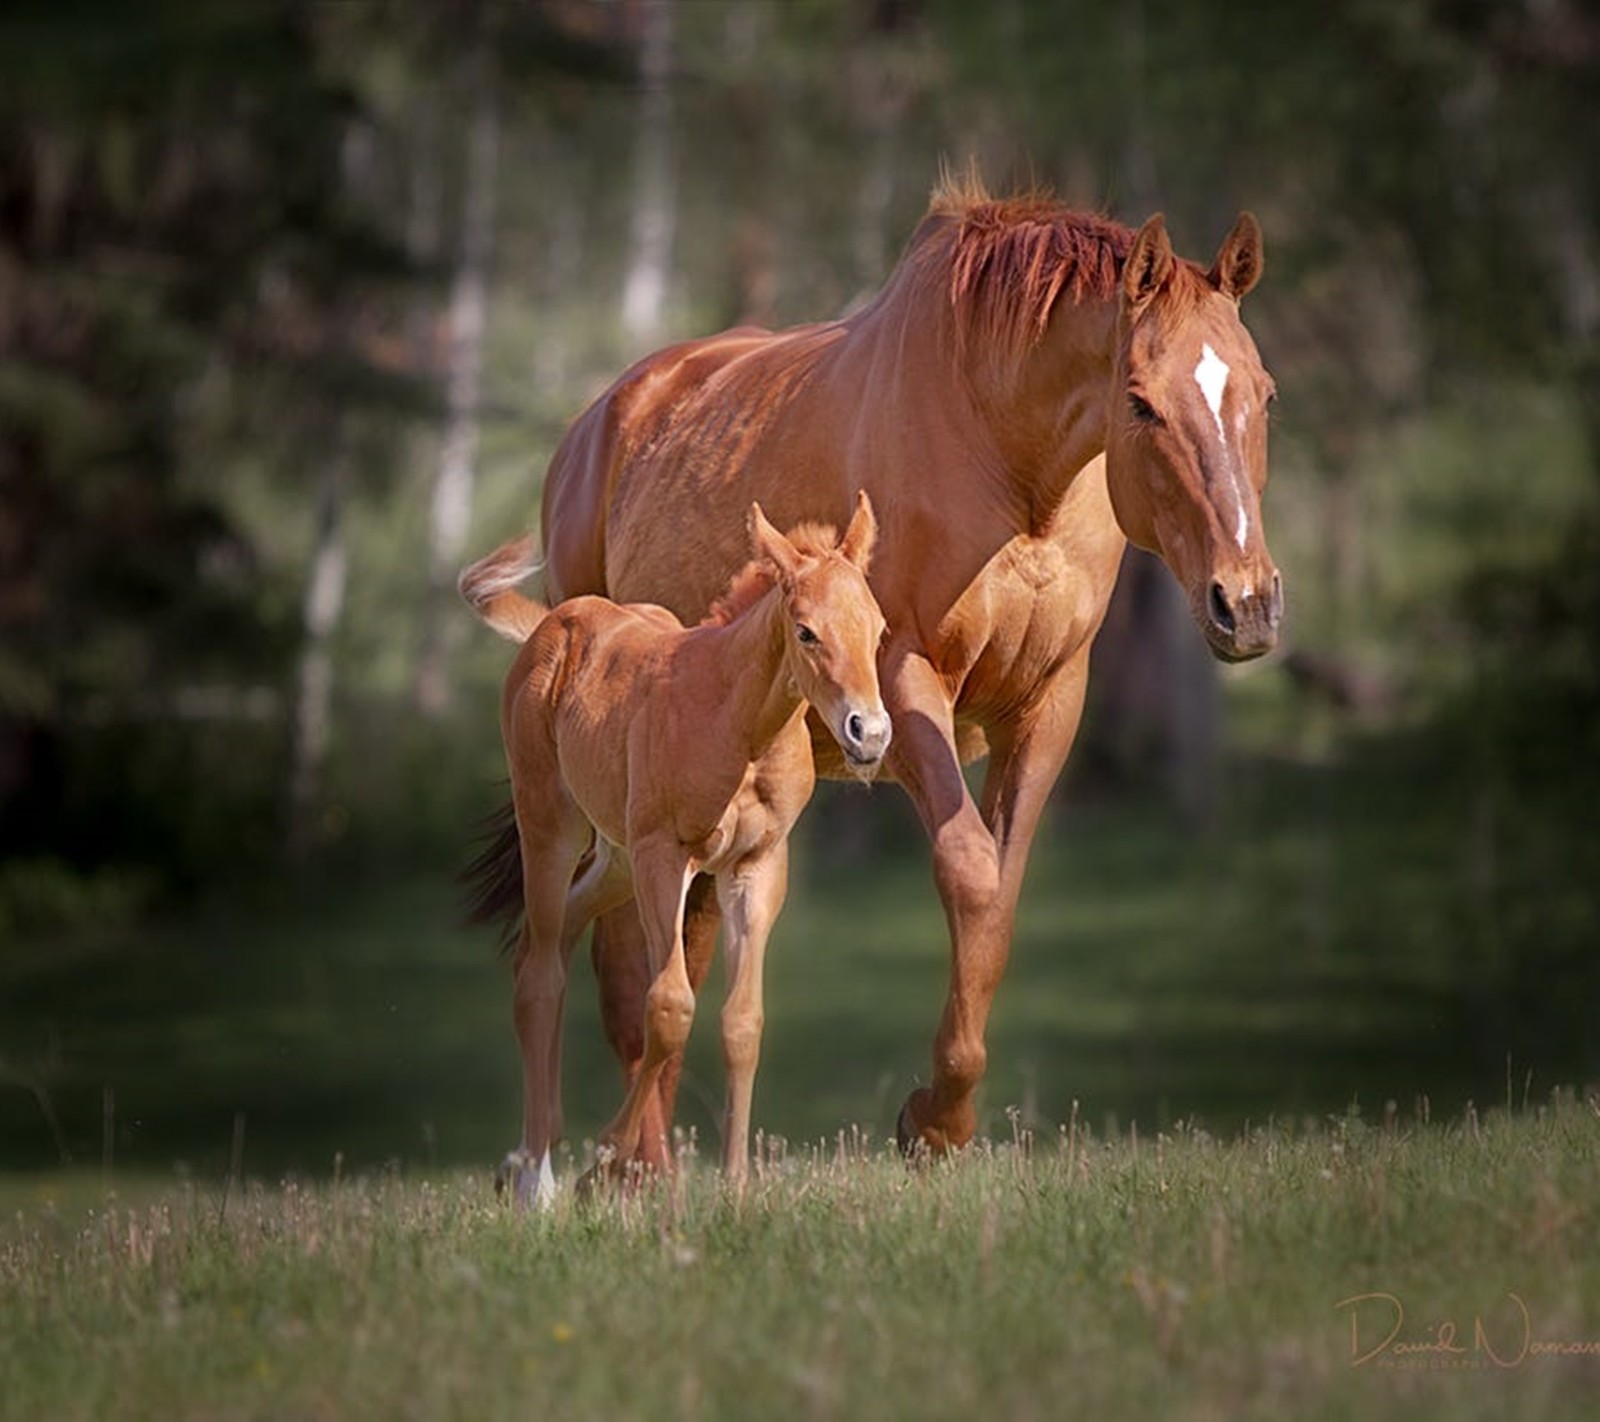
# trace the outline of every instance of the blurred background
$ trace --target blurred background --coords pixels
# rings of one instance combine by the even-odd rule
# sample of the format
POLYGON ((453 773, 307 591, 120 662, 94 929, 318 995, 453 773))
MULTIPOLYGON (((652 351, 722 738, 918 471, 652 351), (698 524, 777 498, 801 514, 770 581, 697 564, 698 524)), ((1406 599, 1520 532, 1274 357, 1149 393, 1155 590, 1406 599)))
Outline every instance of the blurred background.
MULTIPOLYGON (((1291 602, 1284 651, 1227 673, 1209 661, 1164 570, 1131 558, 1096 657, 1090 718, 1037 849, 991 1036, 984 1125, 1245 1120, 1522 1102, 1600 1074, 1600 20, 1586 0, 1355 0, 1256 7, 1202 0, 598 0, 8 4, 0 21, 0 1165, 328 1171, 334 1163, 490 1161, 514 1141, 520 1101, 507 972, 488 931, 463 929, 453 876, 503 791, 496 702, 509 651, 457 604, 457 567, 536 520, 543 469, 567 422, 631 357, 739 321, 778 325, 843 313, 882 283, 945 164, 976 163, 994 191, 1040 185, 1132 224, 1163 209, 1180 250, 1206 263, 1242 206, 1263 221, 1268 271, 1244 313, 1279 384, 1266 519, 1291 602)), ((855 1125, 882 1136, 925 1066, 946 978, 947 945, 921 836, 899 791, 824 789, 802 827, 790 903, 773 944, 758 1124, 800 1142, 855 1125)), ((580 1149, 618 1097, 580 957, 567 1031, 569 1124, 580 1149)), ((688 1066, 681 1118, 713 1151, 721 1068, 704 1019, 688 1066)))

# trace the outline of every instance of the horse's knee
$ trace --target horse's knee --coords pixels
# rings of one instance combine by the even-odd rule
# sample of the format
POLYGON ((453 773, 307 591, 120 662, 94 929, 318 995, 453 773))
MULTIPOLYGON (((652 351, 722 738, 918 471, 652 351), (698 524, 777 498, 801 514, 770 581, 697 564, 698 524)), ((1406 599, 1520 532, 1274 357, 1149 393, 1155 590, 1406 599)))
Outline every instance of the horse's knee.
POLYGON ((666 1056, 682 1050, 687 1042, 694 1014, 695 997, 686 984, 669 981, 656 983, 646 995, 646 1028, 648 1040, 666 1056))
POLYGON ((934 865, 936 885, 946 908, 959 917, 967 917, 988 911, 998 898, 1000 884, 999 858, 993 839, 985 827, 978 823, 965 826, 952 826, 940 833, 934 844, 934 865))
POLYGON ((964 1097, 975 1091, 986 1071, 987 1053, 982 1041, 976 1037, 946 1044, 939 1053, 940 1083, 950 1095, 964 1097))

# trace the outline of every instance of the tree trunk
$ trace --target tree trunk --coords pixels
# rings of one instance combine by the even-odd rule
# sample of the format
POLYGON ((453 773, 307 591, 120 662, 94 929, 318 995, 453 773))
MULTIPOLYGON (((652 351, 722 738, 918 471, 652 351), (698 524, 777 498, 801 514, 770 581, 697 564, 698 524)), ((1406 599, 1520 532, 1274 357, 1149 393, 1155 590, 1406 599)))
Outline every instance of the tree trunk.
POLYGON ((499 113, 487 51, 480 40, 468 66, 473 93, 460 243, 451 296, 445 428, 429 512, 429 597, 417 685, 417 703, 425 715, 437 716, 449 705, 451 690, 450 666, 465 625, 454 606, 454 585, 469 531, 475 483, 475 458, 478 440, 489 263, 495 210, 499 113))
POLYGON ((343 609, 347 576, 344 511, 349 472, 342 431, 335 426, 332 453, 319 478, 314 543, 303 608, 304 641, 298 669, 291 757, 290 853, 301 858, 321 839, 320 817, 332 731, 333 640, 343 609))
POLYGON ((644 351, 660 342, 673 239, 674 215, 674 179, 672 159, 670 67, 675 13, 673 0, 649 0, 645 7, 640 59, 641 100, 638 115, 629 265, 625 281, 621 318, 624 336, 631 352, 644 351))

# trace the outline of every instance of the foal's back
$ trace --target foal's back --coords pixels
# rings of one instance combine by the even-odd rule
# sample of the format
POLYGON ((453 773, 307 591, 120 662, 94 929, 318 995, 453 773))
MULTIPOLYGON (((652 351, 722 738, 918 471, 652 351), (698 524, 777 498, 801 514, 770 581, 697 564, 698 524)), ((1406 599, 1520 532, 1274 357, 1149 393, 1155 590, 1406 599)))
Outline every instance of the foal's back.
POLYGON ((602 597, 584 595, 553 608, 521 647, 506 680, 501 722, 514 780, 549 764, 552 749, 566 792, 600 833, 615 844, 626 844, 630 762, 644 749, 635 743, 648 734, 648 717, 660 720, 677 693, 674 663, 689 634, 667 609, 648 604, 620 605, 602 597))

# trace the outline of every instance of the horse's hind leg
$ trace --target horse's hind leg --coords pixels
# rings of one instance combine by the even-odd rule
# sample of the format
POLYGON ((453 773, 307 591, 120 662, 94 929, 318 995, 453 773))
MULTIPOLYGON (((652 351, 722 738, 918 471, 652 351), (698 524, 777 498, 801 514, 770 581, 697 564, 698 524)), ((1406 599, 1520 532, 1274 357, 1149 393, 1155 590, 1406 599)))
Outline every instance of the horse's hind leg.
POLYGON ((774 850, 759 861, 717 878, 717 890, 726 928, 726 963, 729 986, 721 1021, 727 1091, 724 1124, 724 1169, 732 1184, 742 1188, 748 1169, 749 1133, 754 1080, 758 1066, 764 1020, 763 973, 766 943, 785 897, 787 878, 787 841, 780 841, 774 850))

